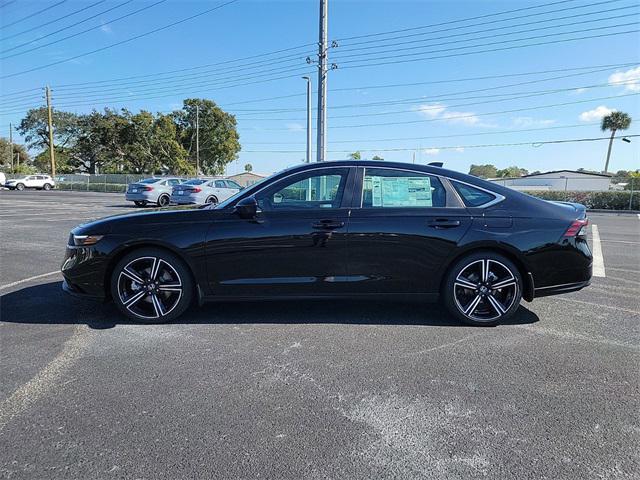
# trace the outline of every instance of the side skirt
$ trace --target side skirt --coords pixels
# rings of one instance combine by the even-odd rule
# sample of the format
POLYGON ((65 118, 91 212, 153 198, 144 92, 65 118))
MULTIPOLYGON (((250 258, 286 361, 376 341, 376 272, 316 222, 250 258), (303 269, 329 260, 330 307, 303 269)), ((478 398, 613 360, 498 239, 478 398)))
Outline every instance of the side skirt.
POLYGON ((281 295, 231 296, 227 295, 223 296, 210 295, 206 296, 201 296, 199 300, 200 305, 207 302, 264 301, 307 300, 339 299, 356 300, 382 300, 393 301, 424 302, 433 303, 438 301, 439 295, 435 293, 429 294, 416 293, 412 294, 389 294, 374 293, 370 294, 345 294, 291 295, 281 295))

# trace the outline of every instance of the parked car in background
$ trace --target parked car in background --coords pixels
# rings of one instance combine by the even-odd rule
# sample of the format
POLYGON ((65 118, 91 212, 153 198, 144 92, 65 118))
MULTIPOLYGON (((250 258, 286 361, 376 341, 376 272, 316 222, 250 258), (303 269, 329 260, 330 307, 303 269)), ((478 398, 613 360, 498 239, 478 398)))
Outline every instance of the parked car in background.
POLYGON ((243 188, 234 181, 219 178, 217 179, 203 178, 205 179, 194 179, 183 183, 175 187, 171 196, 171 202, 177 204, 216 204, 223 201, 239 192, 243 188))
POLYGON ((21 191, 28 188, 33 189, 50 190, 55 187, 55 182, 51 176, 43 174, 36 174, 34 175, 29 175, 7 181, 4 186, 9 189, 21 191))
POLYGON ((128 185, 125 197, 126 201, 133 201, 136 206, 143 207, 150 203, 155 204, 160 207, 168 206, 170 202, 173 187, 185 181, 179 178, 149 178, 128 185))
POLYGON ((0 172, 0 189, 2 186, 3 188, 6 181, 6 177, 4 173, 2 172, 0 172))

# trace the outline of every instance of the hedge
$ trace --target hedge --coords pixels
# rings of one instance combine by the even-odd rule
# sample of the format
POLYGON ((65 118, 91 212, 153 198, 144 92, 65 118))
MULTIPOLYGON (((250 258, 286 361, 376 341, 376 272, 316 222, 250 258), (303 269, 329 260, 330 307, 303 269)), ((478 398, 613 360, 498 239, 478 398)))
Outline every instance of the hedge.
POLYGON ((593 192, 585 191, 527 191, 528 194, 546 200, 564 201, 580 203, 584 205, 589 209, 628 210, 640 210, 640 192, 633 192, 632 204, 630 209, 630 201, 632 192, 626 191, 597 191, 593 192))

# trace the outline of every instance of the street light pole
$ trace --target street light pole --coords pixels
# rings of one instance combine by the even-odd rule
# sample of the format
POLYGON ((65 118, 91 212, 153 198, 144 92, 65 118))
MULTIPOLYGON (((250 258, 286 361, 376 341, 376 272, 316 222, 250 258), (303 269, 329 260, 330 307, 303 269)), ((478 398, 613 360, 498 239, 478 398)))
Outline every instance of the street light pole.
POLYGON ((311 145, 312 141, 312 115, 311 111, 312 95, 312 85, 311 78, 308 76, 301 77, 307 81, 306 91, 307 105, 307 130, 306 153, 306 163, 311 163, 312 149, 311 145))

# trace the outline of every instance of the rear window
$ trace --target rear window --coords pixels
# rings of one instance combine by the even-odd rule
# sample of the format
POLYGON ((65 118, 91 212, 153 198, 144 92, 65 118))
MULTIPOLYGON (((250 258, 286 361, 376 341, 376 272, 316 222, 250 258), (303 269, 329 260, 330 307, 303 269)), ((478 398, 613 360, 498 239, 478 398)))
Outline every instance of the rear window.
POLYGON ((465 205, 469 207, 478 207, 486 204, 494 200, 496 197, 488 192, 471 186, 453 181, 452 184, 462 198, 465 205))
POLYGON ((193 180, 189 180, 183 183, 183 185, 200 185, 204 183, 205 183, 206 180, 198 179, 191 179, 193 180))
POLYGON ((150 179, 145 179, 138 182, 136 183, 145 184, 151 184, 155 183, 159 181, 159 179, 153 178, 148 178, 150 179))

